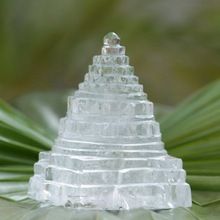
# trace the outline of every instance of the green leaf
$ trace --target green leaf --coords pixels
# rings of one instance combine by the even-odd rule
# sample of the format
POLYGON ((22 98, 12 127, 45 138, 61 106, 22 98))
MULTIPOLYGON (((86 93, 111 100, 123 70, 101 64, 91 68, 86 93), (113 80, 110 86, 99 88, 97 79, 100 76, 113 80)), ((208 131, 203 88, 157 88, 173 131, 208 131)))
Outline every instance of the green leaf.
POLYGON ((160 120, 161 126, 161 131, 163 135, 163 139, 166 144, 166 148, 171 155, 182 158, 184 167, 187 172, 187 180, 190 184, 193 190, 193 201, 197 204, 207 205, 211 203, 214 203, 220 199, 220 193, 213 193, 213 191, 220 192, 220 115, 220 81, 216 81, 194 94, 181 104, 169 114, 160 120), (194 189, 196 193, 194 197, 194 189), (208 196, 209 200, 205 200, 208 196))
POLYGON ((4 125, 8 127, 11 131, 15 131, 19 134, 24 136, 28 139, 30 139, 35 143, 39 145, 42 145, 50 149, 52 141, 48 138, 47 139, 48 134, 45 130, 38 126, 36 124, 19 112, 11 107, 2 100, 0 100, 0 122, 4 127, 4 125))
POLYGON ((65 116, 67 109, 67 97, 73 93, 73 91, 71 90, 63 90, 65 91, 53 92, 40 92, 28 94, 18 98, 14 100, 13 104, 26 115, 30 117, 32 120, 37 122, 42 126, 47 128, 48 130, 48 135, 50 134, 51 137, 55 138, 57 134, 59 122, 60 118, 65 116))
MULTIPOLYGON (((33 165, 38 158, 39 151, 48 150, 52 145, 52 141, 46 130, 33 121, 22 114, 7 104, 2 100, 0 100, 0 195, 5 198, 15 199, 20 198, 19 194, 25 194, 25 197, 27 197, 27 183, 33 171, 33 165)), ((22 195, 22 200, 24 197, 22 195)))

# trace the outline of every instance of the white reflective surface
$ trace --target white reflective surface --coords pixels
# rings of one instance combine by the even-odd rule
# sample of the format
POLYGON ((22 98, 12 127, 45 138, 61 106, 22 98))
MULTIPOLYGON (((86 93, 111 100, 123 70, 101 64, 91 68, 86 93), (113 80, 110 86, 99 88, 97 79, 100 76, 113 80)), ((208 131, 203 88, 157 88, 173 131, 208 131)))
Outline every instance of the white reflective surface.
POLYGON ((39 161, 34 166, 35 175, 31 178, 29 186, 29 194, 31 198, 56 205, 69 206, 85 209, 103 209, 112 210, 142 208, 153 209, 165 209, 177 207, 191 207, 191 191, 189 186, 185 181, 186 174, 182 167, 182 161, 168 155, 161 140, 159 124, 154 119, 153 104, 147 99, 147 95, 143 92, 143 86, 138 83, 138 77, 134 75, 134 68, 129 65, 129 59, 125 54, 125 47, 121 46, 119 37, 114 33, 110 33, 105 36, 101 55, 95 56, 83 83, 80 83, 78 92, 68 99, 68 109, 66 117, 60 120, 59 133, 51 152, 41 152, 39 161))

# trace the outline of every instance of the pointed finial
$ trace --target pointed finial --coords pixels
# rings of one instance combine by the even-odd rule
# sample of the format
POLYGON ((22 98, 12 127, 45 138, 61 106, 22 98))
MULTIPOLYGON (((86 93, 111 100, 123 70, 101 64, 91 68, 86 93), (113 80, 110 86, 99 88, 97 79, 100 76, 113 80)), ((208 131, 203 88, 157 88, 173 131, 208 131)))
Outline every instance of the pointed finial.
POLYGON ((120 44, 120 40, 119 36, 115 33, 113 32, 109 32, 109 33, 105 35, 104 40, 104 45, 109 46, 116 46, 120 44))

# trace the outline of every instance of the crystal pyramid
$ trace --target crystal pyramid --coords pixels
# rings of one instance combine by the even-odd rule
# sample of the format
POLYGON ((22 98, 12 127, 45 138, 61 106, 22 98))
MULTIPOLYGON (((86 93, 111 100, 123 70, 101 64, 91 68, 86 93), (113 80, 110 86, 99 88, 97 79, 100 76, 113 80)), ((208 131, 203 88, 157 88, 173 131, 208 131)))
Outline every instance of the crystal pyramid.
POLYGON ((153 111, 153 103, 148 100, 146 95, 143 91, 143 86, 138 83, 138 77, 134 75, 134 68, 129 65, 129 58, 125 54, 125 47, 120 45, 120 38, 114 33, 109 33, 104 38, 104 44, 101 55, 95 56, 83 83, 79 84, 79 88, 74 95, 68 98, 68 109, 66 117, 60 120, 59 133, 51 152, 40 152, 39 160, 34 166, 34 176, 30 179, 29 188, 29 196, 33 199, 55 205, 69 206, 79 208, 112 210, 142 208, 155 209, 165 209, 177 207, 191 207, 191 192, 190 187, 185 181, 186 174, 182 167, 182 160, 168 155, 161 140, 159 124, 155 121, 153 111))

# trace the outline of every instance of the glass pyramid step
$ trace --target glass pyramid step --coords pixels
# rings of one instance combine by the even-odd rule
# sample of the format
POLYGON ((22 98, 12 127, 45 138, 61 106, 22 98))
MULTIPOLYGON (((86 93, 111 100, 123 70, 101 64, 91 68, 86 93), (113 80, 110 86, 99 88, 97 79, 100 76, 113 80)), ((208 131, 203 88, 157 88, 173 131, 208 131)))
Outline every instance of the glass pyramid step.
POLYGON ((88 67, 89 73, 100 74, 104 75, 107 74, 112 74, 119 75, 130 76, 134 75, 134 67, 129 65, 125 65, 121 66, 117 65, 118 66, 108 65, 104 65, 106 66, 95 64, 91 64, 93 65, 89 65, 89 69, 88 67))
POLYGON ((119 137, 117 136, 124 137, 157 137, 161 135, 160 133, 159 124, 156 122, 152 120, 138 121, 126 121, 110 122, 106 122, 94 121, 93 122, 94 118, 92 118, 93 120, 88 121, 88 118, 86 121, 82 120, 78 120, 70 118, 64 118, 61 122, 60 131, 60 135, 64 137, 79 136, 92 136, 115 137, 119 137))
MULTIPOLYGON (((58 138, 60 139, 56 139, 55 142, 54 146, 61 147, 71 148, 76 149, 85 149, 89 148, 90 149, 103 150, 107 149, 112 150, 164 150, 164 146, 163 142, 159 141, 160 142, 155 142, 145 143, 147 142, 139 143, 115 143, 109 142, 111 143, 102 142, 86 141, 66 139, 58 138)), ((39 154, 41 155, 42 153, 46 153, 44 152, 43 152, 39 154)))
POLYGON ((60 183, 52 181, 48 181, 44 179, 40 176, 37 175, 32 178, 30 182, 30 186, 33 192, 36 192, 32 196, 36 199, 42 201, 52 201, 56 205, 61 205, 68 200, 68 205, 74 204, 74 208, 84 208, 97 209, 97 207, 102 209, 106 209, 106 205, 105 201, 108 200, 108 205, 112 210, 127 209, 143 207, 147 207, 150 209, 155 209, 156 206, 159 209, 165 209, 183 206, 187 206, 191 204, 191 193, 189 185, 185 183, 152 183, 148 184, 144 183, 140 184, 112 185, 93 185, 95 186, 87 185, 76 185, 60 183))
POLYGON ((94 73, 87 73, 85 76, 84 80, 87 82, 94 83, 106 83, 104 84, 112 83, 129 84, 138 84, 138 80, 139 80, 137 76, 133 75, 123 75, 115 74, 109 73, 111 74, 94 73))
POLYGON ((182 169, 167 169, 145 168, 147 167, 125 169, 111 170, 105 169, 107 170, 78 170, 59 167, 52 165, 46 166, 45 172, 42 173, 40 167, 35 167, 35 171, 36 175, 40 175, 47 180, 69 184, 71 184, 74 180, 75 184, 84 185, 100 185, 107 184, 105 185, 114 184, 112 185, 119 184, 129 184, 150 183, 170 183, 185 182, 185 171, 182 169), (38 173, 37 171, 41 171, 38 173))
POLYGON ((171 157, 167 156, 156 157, 140 158, 121 158, 101 157, 91 156, 65 155, 56 153, 52 153, 48 155, 49 159, 41 159, 35 165, 42 167, 47 167, 49 163, 54 166, 66 168, 70 169, 79 170, 79 171, 93 169, 91 170, 104 169, 114 170, 118 169, 141 168, 145 168, 168 169, 182 169, 182 161, 179 159, 175 159, 171 157))
POLYGON ((114 47, 107 45, 106 45, 102 47, 102 54, 105 55, 125 55, 125 50, 126 50, 124 46, 119 46, 119 45, 114 47))
POLYGON ((78 97, 85 98, 85 97, 90 98, 97 98, 114 99, 120 101, 123 99, 134 100, 134 99, 139 100, 146 100, 147 98, 147 94, 143 92, 138 92, 126 94, 124 93, 121 94, 117 93, 112 94, 110 93, 102 93, 93 91, 93 92, 86 91, 80 90, 76 90, 74 94, 74 97, 78 97))
POLYGON ((103 119, 99 116, 123 116, 136 117, 140 116, 145 117, 152 118, 154 117, 153 110, 153 106, 152 102, 144 100, 140 101, 136 100, 128 101, 130 100, 120 100, 122 101, 112 99, 106 100, 103 98, 88 98, 70 97, 69 100, 68 109, 68 113, 70 113, 70 115, 79 114, 96 114, 98 115, 100 119, 103 119))
POLYGON ((93 64, 100 65, 129 65, 129 57, 124 55, 113 55, 115 56, 107 55, 98 55, 93 57, 93 64))
POLYGON ((82 149, 76 149, 60 147, 54 147, 53 150, 53 152, 60 153, 60 154, 77 155, 82 156, 80 155, 90 156, 109 157, 120 157, 124 158, 124 157, 128 158, 137 157, 151 157, 164 156, 167 152, 164 150, 156 151, 158 150, 110 150, 104 149, 106 150, 82 149))
POLYGON ((84 81, 84 82, 79 84, 79 90, 91 92, 95 91, 97 92, 101 91, 104 93, 126 93, 124 94, 130 93, 134 93, 143 92, 143 85, 137 84, 130 84, 110 83, 112 84, 102 83, 103 84, 99 83, 100 84, 91 83, 84 81))

